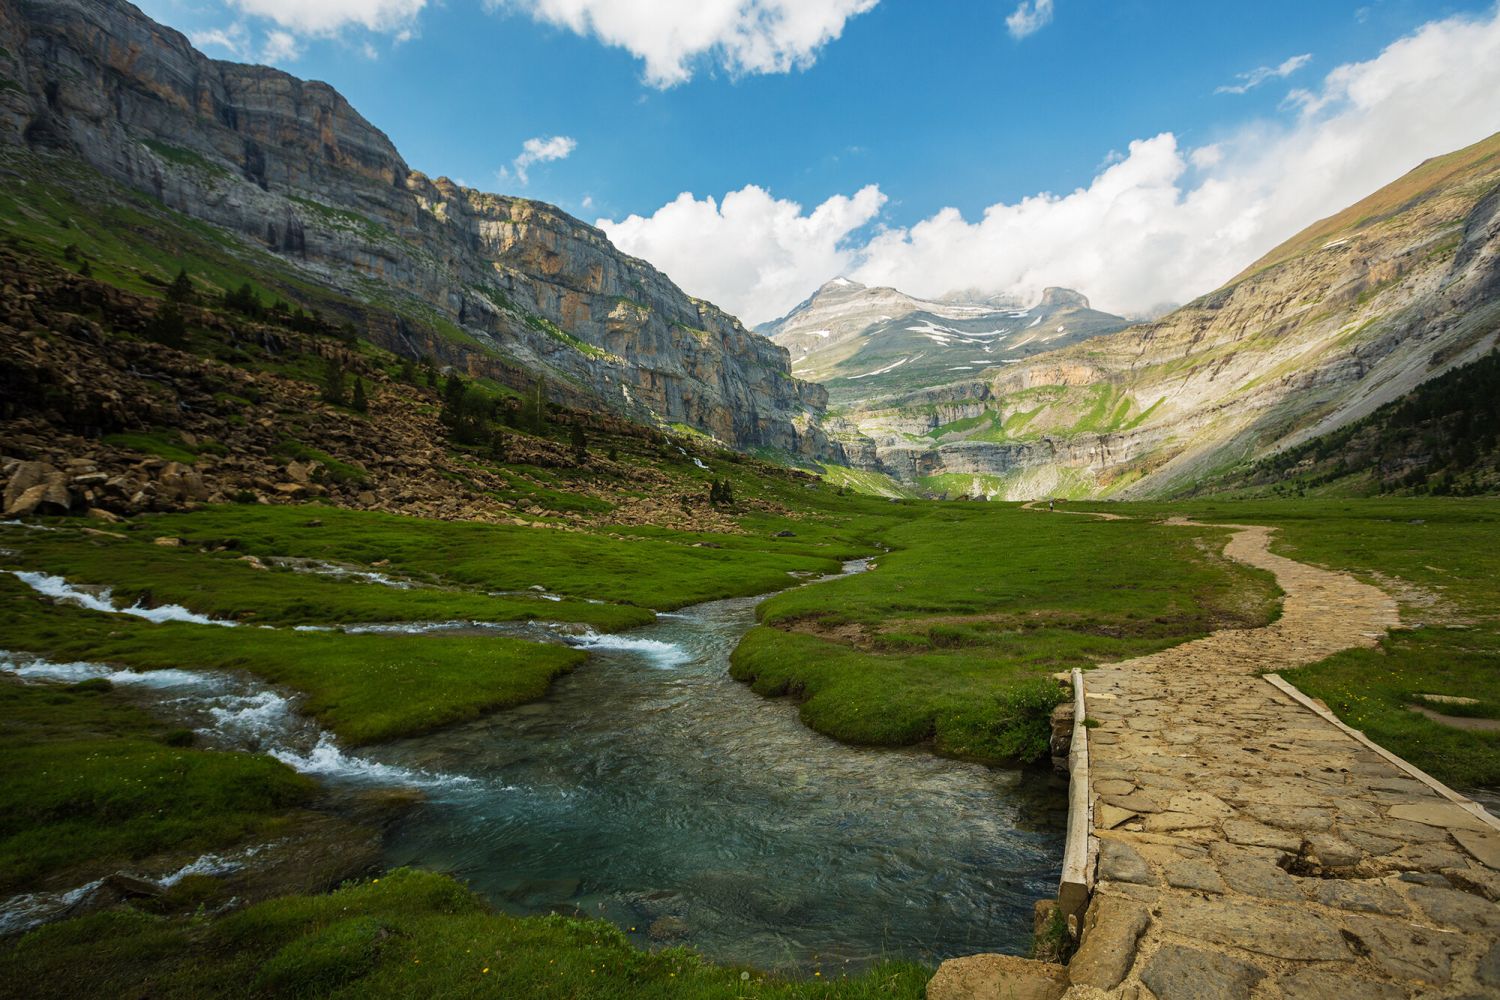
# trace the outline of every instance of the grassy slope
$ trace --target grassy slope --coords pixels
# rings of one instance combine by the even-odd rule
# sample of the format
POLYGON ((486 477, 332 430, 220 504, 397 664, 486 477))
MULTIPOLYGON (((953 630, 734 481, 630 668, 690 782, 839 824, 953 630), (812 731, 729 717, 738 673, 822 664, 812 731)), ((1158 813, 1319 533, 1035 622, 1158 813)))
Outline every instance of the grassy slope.
POLYGON ((1500 155, 1500 132, 1468 147, 1426 161, 1396 181, 1334 215, 1313 224, 1270 251, 1231 281, 1231 285, 1280 263, 1316 249, 1335 239, 1397 213, 1459 177, 1475 170, 1500 155))
POLYGON ((1444 713, 1500 718, 1500 552, 1500 499, 1399 499, 1272 501, 1185 501, 1169 505, 1113 504, 1111 512, 1187 515, 1210 521, 1268 524, 1281 528, 1273 549, 1290 557, 1345 571, 1386 587, 1402 601, 1403 621, 1415 627, 1389 634, 1376 649, 1350 651, 1285 675, 1307 693, 1323 700, 1347 723, 1438 778, 1459 787, 1500 786, 1500 734, 1462 731, 1430 720, 1407 708, 1421 693, 1475 697, 1481 704, 1467 709, 1441 708, 1444 713), (1434 608, 1424 594, 1439 600, 1434 608))
POLYGON ((1267 575, 1229 564, 1198 545, 1198 537, 1145 524, 1102 524, 1079 518, 1050 518, 999 504, 941 506, 885 535, 894 551, 878 560, 878 571, 780 595, 763 605, 763 626, 751 631, 733 657, 733 673, 765 694, 795 693, 804 698, 801 717, 810 725, 839 739, 864 744, 904 744, 932 737, 939 752, 989 761, 1034 759, 1046 750, 1045 716, 1059 696, 1048 673, 1165 648, 1226 624, 1259 624, 1273 615, 1274 590, 1267 575), (1120 552, 1130 552, 1129 568, 1121 566, 1120 552))
POLYGON ((520 920, 488 912, 481 902, 451 879, 430 873, 399 871, 370 883, 348 886, 331 895, 290 897, 263 903, 218 921, 166 920, 127 911, 106 913, 43 929, 0 958, 0 983, 24 985, 24 994, 0 984, 0 995, 59 998, 89 995, 170 1000, 280 996, 365 998, 462 997, 664 1000, 763 998, 770 1000, 864 1000, 921 997, 928 972, 917 965, 886 965, 851 980, 782 982, 755 972, 707 965, 685 949, 650 954, 634 949, 619 930, 603 922, 554 917, 520 920))

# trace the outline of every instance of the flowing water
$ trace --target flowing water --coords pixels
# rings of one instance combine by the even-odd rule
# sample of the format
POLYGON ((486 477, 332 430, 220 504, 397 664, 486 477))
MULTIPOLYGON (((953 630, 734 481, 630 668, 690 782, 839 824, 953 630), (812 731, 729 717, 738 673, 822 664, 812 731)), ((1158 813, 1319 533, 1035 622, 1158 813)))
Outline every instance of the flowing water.
MULTIPOLYGON (((714 960, 781 969, 840 971, 884 958, 930 960, 979 951, 1023 952, 1029 940, 1032 903, 1055 892, 1066 815, 1061 781, 1047 774, 999 770, 938 759, 924 750, 859 749, 841 745, 804 727, 790 702, 766 700, 727 676, 729 654, 755 620, 756 597, 697 605, 621 636, 555 625, 448 622, 344 627, 349 632, 510 634, 588 649, 592 658, 541 701, 425 736, 352 755, 295 708, 295 697, 244 675, 190 670, 131 671, 94 663, 61 663, 0 651, 0 671, 34 683, 71 683, 98 676, 198 734, 206 745, 263 752, 336 785, 405 785, 423 788, 427 800, 393 831, 386 861, 453 872, 502 909, 520 915, 573 912, 612 919, 643 945, 688 944, 714 960)), ((60 577, 17 573, 30 586, 57 599, 119 614, 232 626, 176 608, 116 608, 107 591, 75 588, 60 577)), ((0 901, 0 933, 54 918, 91 885, 0 901)), ((193 865, 244 865, 211 855, 193 865)))
POLYGON ((1032 903, 1055 892, 1066 812, 1057 778, 942 760, 923 750, 860 749, 841 745, 804 727, 790 703, 764 699, 727 676, 728 656, 753 621, 758 597, 701 604, 624 635, 570 640, 594 651, 589 663, 557 684, 545 700, 379 750, 381 761, 413 772, 467 775, 474 783, 434 788, 423 805, 392 833, 386 860, 455 873, 505 911, 517 914, 576 912, 611 919, 641 943, 691 945, 712 959, 770 968, 841 970, 884 958, 927 960, 985 950, 1021 953, 1029 942, 1032 903))

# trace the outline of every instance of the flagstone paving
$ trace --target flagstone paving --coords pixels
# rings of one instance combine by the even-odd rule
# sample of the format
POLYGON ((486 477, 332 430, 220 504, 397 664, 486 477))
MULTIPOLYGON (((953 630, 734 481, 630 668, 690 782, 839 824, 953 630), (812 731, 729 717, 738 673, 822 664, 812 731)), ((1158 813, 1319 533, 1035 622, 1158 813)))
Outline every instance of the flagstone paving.
POLYGON ((1381 589, 1270 553, 1271 528, 1236 527, 1225 554, 1273 573, 1286 595, 1280 620, 1264 628, 1223 631, 1172 649, 1086 672, 1090 774, 1098 852, 1096 882, 1080 949, 1069 965, 1069 989, 1017 974, 989 978, 963 993, 947 993, 942 969, 928 996, 995 997, 1259 1000, 1500 997, 1500 823, 1471 804, 1457 803, 1260 675, 1321 660, 1342 649, 1372 645, 1399 621, 1397 605, 1381 589))

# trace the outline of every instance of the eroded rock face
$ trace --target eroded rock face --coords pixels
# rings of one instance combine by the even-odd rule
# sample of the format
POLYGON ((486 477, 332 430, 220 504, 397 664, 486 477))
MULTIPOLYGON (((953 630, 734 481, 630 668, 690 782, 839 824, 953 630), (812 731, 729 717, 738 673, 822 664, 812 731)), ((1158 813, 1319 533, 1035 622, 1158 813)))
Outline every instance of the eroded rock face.
POLYGON ((837 435, 860 466, 910 481, 941 475, 973 476, 971 492, 1016 500, 1059 494, 1145 496, 1187 491, 1206 475, 1345 426, 1450 369, 1478 359, 1494 348, 1500 311, 1500 143, 1500 135, 1426 164, 1354 207, 1299 234, 1222 288, 1157 320, 1015 363, 959 376, 946 385, 860 403, 845 410, 837 435))
POLYGON ((816 425, 827 400, 822 388, 791 378, 787 353, 709 303, 693 300, 649 264, 618 252, 601 232, 546 204, 473 190, 411 171, 391 142, 326 84, 304 81, 274 69, 212 60, 195 51, 184 36, 113 0, 0 0, 0 74, 16 84, 0 90, 0 140, 29 152, 75 156, 115 181, 149 193, 173 209, 228 229, 245 242, 267 248, 317 281, 361 298, 380 288, 465 331, 478 346, 436 334, 433 323, 380 320, 367 330, 371 339, 408 355, 428 354, 479 375, 501 362, 578 384, 618 413, 688 424, 741 448, 768 447, 825 459, 842 455, 816 425))

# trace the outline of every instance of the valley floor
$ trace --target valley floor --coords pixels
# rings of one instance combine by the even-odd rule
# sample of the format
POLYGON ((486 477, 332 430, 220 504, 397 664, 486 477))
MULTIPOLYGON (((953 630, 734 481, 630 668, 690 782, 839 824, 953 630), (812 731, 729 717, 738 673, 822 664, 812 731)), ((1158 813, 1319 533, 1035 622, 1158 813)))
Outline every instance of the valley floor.
MULTIPOLYGON (((1500 736, 1443 725, 1405 706, 1439 703, 1448 714, 1496 718, 1492 534, 1500 505, 1459 500, 1097 505, 1128 520, 1052 517, 1002 504, 892 503, 797 487, 807 506, 795 517, 749 511, 733 533, 641 528, 591 532, 422 520, 322 506, 229 505, 97 525, 62 517, 0 527, 0 649, 7 650, 0 765, 23 779, 6 783, 0 832, 4 894, 67 888, 149 860, 158 871, 265 843, 345 843, 348 851, 306 850, 264 882, 190 871, 167 892, 46 927, 0 947, 0 980, 28 995, 260 996, 301 981, 306 995, 765 996, 918 996, 929 971, 894 965, 823 983, 709 965, 681 948, 645 955, 612 925, 566 917, 520 919, 498 915, 448 877, 417 872, 371 877, 371 844, 407 803, 403 796, 341 797, 268 755, 219 749, 202 734, 161 723, 120 685, 84 676, 69 685, 14 676, 32 654, 53 663, 102 662, 138 677, 175 671, 247 674, 292 693, 335 753, 429 730, 544 696, 551 680, 585 658, 577 645, 532 642, 514 623, 545 619, 583 636, 624 629, 695 601, 780 589, 792 576, 831 572, 843 559, 875 553, 875 571, 784 593, 767 601, 734 658, 733 674, 766 695, 794 695, 806 724, 848 743, 879 745, 926 743, 939 753, 995 764, 1044 758, 1058 671, 1153 654, 1221 629, 1255 627, 1276 620, 1279 593, 1271 576, 1223 557, 1227 530, 1155 523, 1166 516, 1277 526, 1276 548, 1299 559, 1359 573, 1400 598, 1405 625, 1371 649, 1347 651, 1288 675, 1350 722, 1437 776, 1464 787, 1496 783, 1500 736), (343 632, 346 623, 404 624, 406 633, 458 619, 472 627, 452 635, 343 632)), ((756 489, 749 470, 724 466, 743 491, 756 489)))

